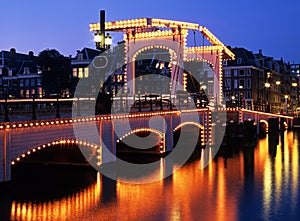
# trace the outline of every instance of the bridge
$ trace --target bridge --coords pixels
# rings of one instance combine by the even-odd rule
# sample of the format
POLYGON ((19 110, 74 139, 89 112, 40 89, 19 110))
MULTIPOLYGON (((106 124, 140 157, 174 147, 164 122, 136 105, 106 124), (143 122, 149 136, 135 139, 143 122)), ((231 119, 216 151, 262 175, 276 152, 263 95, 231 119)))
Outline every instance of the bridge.
MULTIPOLYGON (((24 158, 45 148, 49 148, 59 144, 71 144, 78 145, 91 165, 98 167, 105 163, 114 161, 118 149, 118 145, 128 137, 141 132, 148 132, 148 136, 152 133, 152 141, 156 148, 150 148, 148 153, 157 154, 164 154, 173 151, 176 147, 176 132, 185 130, 189 133, 189 137, 195 141, 193 145, 198 145, 204 147, 214 144, 215 136, 214 131, 218 123, 224 126, 224 119, 220 119, 226 114, 227 116, 226 121, 235 120, 238 118, 238 122, 253 120, 258 124, 261 122, 268 123, 268 119, 273 118, 283 119, 286 125, 292 127, 293 121, 292 117, 267 113, 245 110, 238 110, 230 108, 224 108, 217 111, 206 108, 200 109, 166 110, 151 112, 138 112, 126 114, 117 114, 103 115, 88 117, 67 118, 47 120, 33 120, 21 122, 8 122, 0 124, 0 142, 2 147, 0 153, 1 162, 0 169, 0 182, 11 180, 11 166, 24 158), (214 116, 218 112, 220 118, 217 121, 214 116)), ((145 139, 137 136, 134 140, 139 145, 145 145, 145 139)), ((143 153, 147 153, 147 149, 143 149, 143 153)))

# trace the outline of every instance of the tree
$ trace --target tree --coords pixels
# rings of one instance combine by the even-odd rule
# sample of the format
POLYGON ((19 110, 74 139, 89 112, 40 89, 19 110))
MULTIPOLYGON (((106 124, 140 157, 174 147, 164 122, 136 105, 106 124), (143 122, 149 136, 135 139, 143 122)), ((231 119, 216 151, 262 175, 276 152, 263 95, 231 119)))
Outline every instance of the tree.
POLYGON ((63 94, 70 86, 71 67, 70 63, 70 59, 66 58, 55 49, 48 49, 39 53, 38 60, 38 64, 42 72, 42 86, 45 92, 46 96, 50 96, 56 94, 63 94))

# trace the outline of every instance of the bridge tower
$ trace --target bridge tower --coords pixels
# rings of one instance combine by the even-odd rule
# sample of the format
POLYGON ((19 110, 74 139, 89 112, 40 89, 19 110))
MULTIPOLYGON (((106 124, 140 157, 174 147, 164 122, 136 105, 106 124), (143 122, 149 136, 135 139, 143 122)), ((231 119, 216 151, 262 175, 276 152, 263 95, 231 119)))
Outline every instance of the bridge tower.
MULTIPOLYGON (((131 95, 137 93, 135 82, 136 75, 135 70, 135 61, 139 53, 145 50, 156 48, 166 49, 170 55, 170 68, 171 76, 170 91, 173 95, 176 90, 185 90, 184 82, 186 81, 183 68, 185 62, 197 61, 209 63, 213 70, 213 78, 212 97, 214 97, 214 105, 221 105, 222 101, 222 63, 224 59, 234 59, 234 54, 205 27, 195 23, 177 21, 151 18, 142 18, 138 19, 134 19, 106 22, 105 23, 105 31, 112 32, 120 32, 124 33, 124 40, 125 44, 124 51, 124 64, 126 64, 125 75, 125 83, 124 87, 131 95), (200 32, 209 44, 207 45, 188 47, 187 44, 187 37, 190 31, 194 32, 200 32)), ((92 23, 90 26, 90 31, 97 33, 101 32, 100 23, 92 23)))

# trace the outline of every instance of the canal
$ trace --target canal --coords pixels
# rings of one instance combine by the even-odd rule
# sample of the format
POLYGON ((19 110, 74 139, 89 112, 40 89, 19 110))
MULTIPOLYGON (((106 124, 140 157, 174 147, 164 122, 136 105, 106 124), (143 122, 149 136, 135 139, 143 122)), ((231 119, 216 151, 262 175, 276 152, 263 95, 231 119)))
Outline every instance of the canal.
MULTIPOLYGON (((162 220, 231 220, 300 220, 300 202, 299 141, 300 131, 286 132, 278 137, 267 137, 259 139, 256 145, 251 147, 236 145, 221 148, 217 155, 207 167, 200 169, 203 164, 204 156, 210 156, 209 148, 196 151, 191 159, 182 167, 170 176, 158 182, 142 185, 123 183, 109 179, 96 172, 92 167, 72 165, 74 166, 21 164, 13 169, 13 191, 0 197, 0 220, 68 220, 72 221, 95 220, 143 220, 147 221, 162 220)), ((161 168, 154 173, 161 173, 165 164, 161 158, 161 168)))

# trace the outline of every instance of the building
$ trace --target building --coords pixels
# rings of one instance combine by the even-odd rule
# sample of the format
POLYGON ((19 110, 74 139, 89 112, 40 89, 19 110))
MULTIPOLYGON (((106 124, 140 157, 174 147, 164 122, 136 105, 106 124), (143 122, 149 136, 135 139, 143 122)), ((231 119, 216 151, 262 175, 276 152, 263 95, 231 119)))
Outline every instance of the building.
POLYGON ((266 93, 264 93, 265 73, 263 66, 258 62, 253 53, 243 48, 231 48, 232 52, 236 55, 236 59, 234 60, 223 61, 223 90, 225 99, 227 106, 234 107, 243 107, 249 109, 253 109, 262 111, 266 109, 267 103, 268 98, 266 93))
POLYGON ((297 66, 292 69, 290 64, 283 61, 284 59, 276 60, 272 57, 263 55, 262 50, 255 54, 252 52, 244 48, 231 48, 232 52, 236 55, 236 59, 232 61, 225 61, 223 64, 223 87, 225 99, 227 106, 244 108, 261 111, 265 111, 275 113, 293 112, 297 108, 299 99, 299 77, 297 74, 297 66))
POLYGON ((0 97, 17 98, 32 98, 33 96, 38 97, 42 97, 43 92, 42 88, 41 79, 41 71, 39 71, 37 63, 37 58, 31 50, 28 54, 17 53, 13 47, 10 51, 4 51, 4 50, 0 52, 0 97))
POLYGON ((104 52, 96 49, 84 48, 82 50, 78 50, 76 55, 71 61, 72 72, 71 83, 71 94, 75 95, 74 94, 78 80, 88 78, 96 81, 89 81, 86 91, 87 95, 92 93, 96 91, 113 94, 117 94, 120 89, 124 86, 125 79, 124 68, 124 57, 120 52, 124 52, 124 48, 120 48, 121 44, 116 46, 112 49, 104 52), (92 68, 91 63, 95 58, 101 54, 107 56, 109 64, 107 67, 109 69, 102 69, 103 75, 96 73, 97 70, 92 68), (115 56, 121 56, 119 58, 115 56), (95 85, 92 84, 95 83, 95 85))

